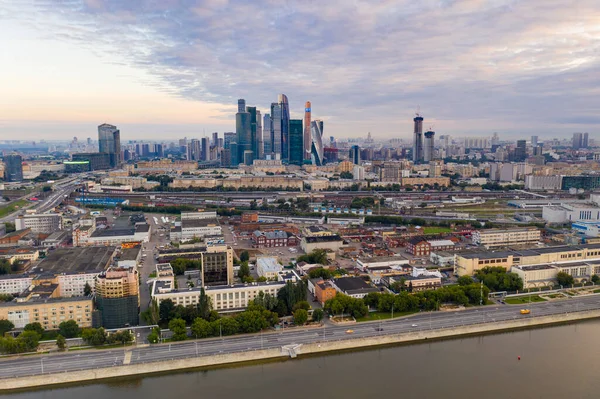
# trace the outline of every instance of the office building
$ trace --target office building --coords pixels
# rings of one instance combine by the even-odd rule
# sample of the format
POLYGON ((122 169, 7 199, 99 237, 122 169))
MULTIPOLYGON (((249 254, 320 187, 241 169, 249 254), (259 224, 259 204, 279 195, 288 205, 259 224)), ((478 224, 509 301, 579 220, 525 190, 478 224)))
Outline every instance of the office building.
POLYGON ((417 163, 423 160, 423 118, 418 113, 414 119, 413 118, 414 124, 413 143, 413 147, 412 154, 413 162, 417 163))
POLYGON ((139 308, 140 304, 139 287, 140 282, 138 272, 136 267, 127 268, 121 267, 112 267, 97 276, 95 280, 95 302, 101 318, 103 327, 112 329, 139 325, 139 308))
POLYGON ((313 161, 313 165, 322 166, 324 163, 324 150, 322 141, 323 135, 323 129, 324 125, 322 120, 315 120, 311 122, 311 157, 313 161))
POLYGON ((245 151, 252 151, 252 114, 247 110, 252 110, 255 118, 256 107, 248 107, 242 111, 240 107, 242 103, 245 105, 245 100, 240 99, 238 102, 238 113, 236 113, 236 133, 237 153, 236 158, 239 162, 243 162, 245 151))
POLYGON ((280 158, 284 161, 289 161, 289 121, 290 119, 288 97, 282 93, 278 97, 278 103, 271 103, 271 134, 272 152, 275 154, 280 154, 280 158))
POLYGON ((434 158, 434 148, 435 132, 431 131, 427 131, 424 135, 425 139, 424 138, 423 157, 423 161, 425 162, 429 162, 433 160, 434 158))
POLYGON ((23 176, 22 157, 17 154, 12 154, 4 156, 4 165, 5 163, 4 176, 5 180, 9 182, 19 182, 23 180, 23 176))
POLYGON ((212 135, 212 145, 216 147, 219 147, 219 141, 218 132, 213 132, 212 135))
POLYGON ((201 151, 201 155, 200 160, 205 162, 210 160, 210 141, 208 137, 203 137, 201 140, 202 146, 201 151))
POLYGON ((586 150, 589 146, 589 135, 587 132, 583 134, 582 143, 582 148, 586 148, 586 150))
POLYGON ((535 136, 531 136, 531 144, 532 148, 534 148, 538 146, 538 136, 534 135, 535 136))
POLYGON ((216 245, 212 246, 207 246, 205 250, 200 253, 202 265, 201 271, 202 275, 202 286, 221 285, 230 285, 234 283, 233 260, 233 250, 230 246, 224 245, 216 245))
POLYGON ((238 99, 238 113, 242 113, 246 112, 246 104, 245 99, 238 99))
POLYGON ((581 149, 583 146, 583 134, 581 133, 573 133, 572 144, 572 149, 575 150, 581 149))
POLYGON ((304 142, 303 156, 303 160, 311 160, 312 133, 311 132, 311 102, 308 100, 305 104, 304 130, 304 134, 303 138, 304 142))
POLYGON ((232 142, 236 142, 237 138, 235 137, 237 137, 235 132, 226 132, 224 133, 223 148, 228 149, 230 149, 230 143, 232 142))
POLYGON ((563 176, 562 181, 561 190, 582 189, 588 191, 592 191, 600 188, 600 175, 578 175, 576 176, 563 176))
POLYGON ((301 119, 290 119, 289 142, 289 164, 301 165, 303 164, 304 156, 304 131, 301 119))
POLYGON ((350 150, 349 156, 352 163, 356 165, 360 165, 361 160, 360 153, 360 147, 357 145, 353 145, 350 150))
POLYGON ((115 126, 107 124, 98 125, 99 148, 99 153, 108 154, 111 168, 118 167, 122 163, 120 137, 120 132, 115 126))
POLYGON ((523 245, 535 245, 541 240, 541 233, 539 229, 526 227, 526 228, 495 229, 477 230, 472 233, 472 240, 473 244, 483 246, 489 249, 493 248, 523 245))
POLYGON ((28 228, 30 228, 33 233, 40 234, 50 234, 62 229, 63 222, 61 214, 47 213, 49 214, 28 214, 20 216, 15 219, 15 226, 16 230, 22 230, 28 228))
POLYGON ((271 134, 271 115, 268 113, 263 116, 263 133, 262 131, 263 139, 263 152, 265 159, 268 155, 269 159, 273 151, 272 149, 271 134))

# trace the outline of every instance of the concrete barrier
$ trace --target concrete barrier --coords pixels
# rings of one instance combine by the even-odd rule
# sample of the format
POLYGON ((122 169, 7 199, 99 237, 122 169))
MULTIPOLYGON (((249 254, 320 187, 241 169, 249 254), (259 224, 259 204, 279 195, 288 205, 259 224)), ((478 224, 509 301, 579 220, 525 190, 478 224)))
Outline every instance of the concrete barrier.
MULTIPOLYGON (((187 369, 206 368, 222 365, 273 359, 284 359, 289 358, 289 354, 284 352, 279 348, 261 350, 182 359, 178 359, 139 364, 134 364, 105 368, 35 376, 21 377, 0 380, 0 391, 30 388, 79 382, 167 372, 187 369)), ((334 351, 355 349, 373 346, 415 342, 433 339, 439 339, 496 332, 508 330, 524 329, 542 325, 548 325, 564 323, 587 319, 600 318, 600 310, 592 310, 573 313, 527 318, 518 318, 514 320, 465 326, 427 331, 422 331, 365 338, 358 338, 308 344, 303 344, 295 349, 296 354, 303 355, 325 353, 334 351)))

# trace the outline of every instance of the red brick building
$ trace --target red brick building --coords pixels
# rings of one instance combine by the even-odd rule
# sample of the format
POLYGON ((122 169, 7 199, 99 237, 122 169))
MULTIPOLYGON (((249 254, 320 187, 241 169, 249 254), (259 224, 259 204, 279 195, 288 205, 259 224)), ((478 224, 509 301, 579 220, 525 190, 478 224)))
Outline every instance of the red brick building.
POLYGON ((256 230, 252 235, 253 245, 258 248, 265 247, 283 247, 296 246, 300 243, 297 237, 290 233, 285 231, 260 231, 256 230))
POLYGON ((431 252, 431 246, 429 242, 421 237, 414 237, 407 242, 406 251, 414 256, 429 256, 431 252))

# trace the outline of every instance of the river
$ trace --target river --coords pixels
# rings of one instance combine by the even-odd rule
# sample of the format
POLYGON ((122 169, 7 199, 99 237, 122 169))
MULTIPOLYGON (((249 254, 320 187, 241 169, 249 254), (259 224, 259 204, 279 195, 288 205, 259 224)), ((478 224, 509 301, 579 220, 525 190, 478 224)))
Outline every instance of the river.
POLYGON ((112 382, 93 383, 67 387, 16 393, 2 396, 11 399, 79 399, 188 398, 251 399, 280 397, 285 399, 334 398, 479 398, 483 399, 540 398, 600 398, 600 380, 597 373, 600 363, 600 320, 594 320, 575 324, 403 346, 380 348, 279 362, 157 376, 142 377, 112 382))

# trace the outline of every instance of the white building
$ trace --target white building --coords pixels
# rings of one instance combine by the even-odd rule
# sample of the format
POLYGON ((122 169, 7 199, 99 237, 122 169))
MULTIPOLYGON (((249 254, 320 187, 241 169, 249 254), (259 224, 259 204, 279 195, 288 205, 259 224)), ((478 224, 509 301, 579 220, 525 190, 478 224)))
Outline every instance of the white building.
MULTIPOLYGON (((241 310, 247 308, 248 304, 261 292, 276 296, 280 289, 284 287, 286 283, 282 281, 275 282, 256 283, 220 286, 210 286, 204 287, 206 295, 210 298, 213 309, 219 312, 228 312, 241 310)), ((190 306, 196 306, 199 300, 201 289, 198 287, 190 289, 175 289, 172 281, 162 280, 158 280, 153 283, 152 292, 152 298, 156 300, 158 304, 167 299, 171 299, 175 305, 190 306)))
POLYGON ((181 222, 176 222, 174 230, 171 233, 171 239, 179 241, 186 241, 207 236, 217 236, 222 235, 222 229, 218 222, 216 212, 190 212, 188 213, 181 213, 181 222))
POLYGON ((32 232, 38 234, 40 233, 45 234, 50 234, 62 229, 63 224, 62 215, 53 213, 49 213, 45 214, 29 214, 17 217, 15 220, 15 226, 16 230, 20 230, 28 228, 31 228, 32 232))
POLYGON ((366 271, 371 268, 382 267, 393 267, 405 265, 409 265, 410 261, 406 259, 401 256, 379 256, 381 257, 362 258, 358 258, 356 261, 358 268, 366 271))
POLYGON ((541 176, 527 175, 525 178, 525 189, 534 191, 537 190, 560 190, 562 183, 562 176, 555 175, 553 176, 541 176))
POLYGON ((600 221, 600 207, 592 203, 584 204, 572 204, 564 203, 560 205, 546 206, 542 207, 542 216, 544 220, 550 223, 560 223, 577 222, 581 221, 586 222, 596 222, 600 221))
POLYGON ((257 272, 259 277, 264 277, 268 279, 277 279, 279 272, 283 271, 283 266, 278 262, 276 258, 272 257, 259 257, 256 262, 257 272))
POLYGON ((9 294, 14 295, 22 293, 26 289, 32 284, 33 278, 28 276, 20 275, 4 275, 0 277, 0 294, 9 294))
POLYGON ((354 164, 353 171, 353 180, 364 180, 365 176, 365 170, 363 166, 355 165, 354 164))
POLYGON ((497 229, 477 230, 472 233, 472 244, 484 246, 487 248, 492 248, 516 245, 537 244, 541 238, 541 233, 539 229, 527 227, 528 228, 497 229))

